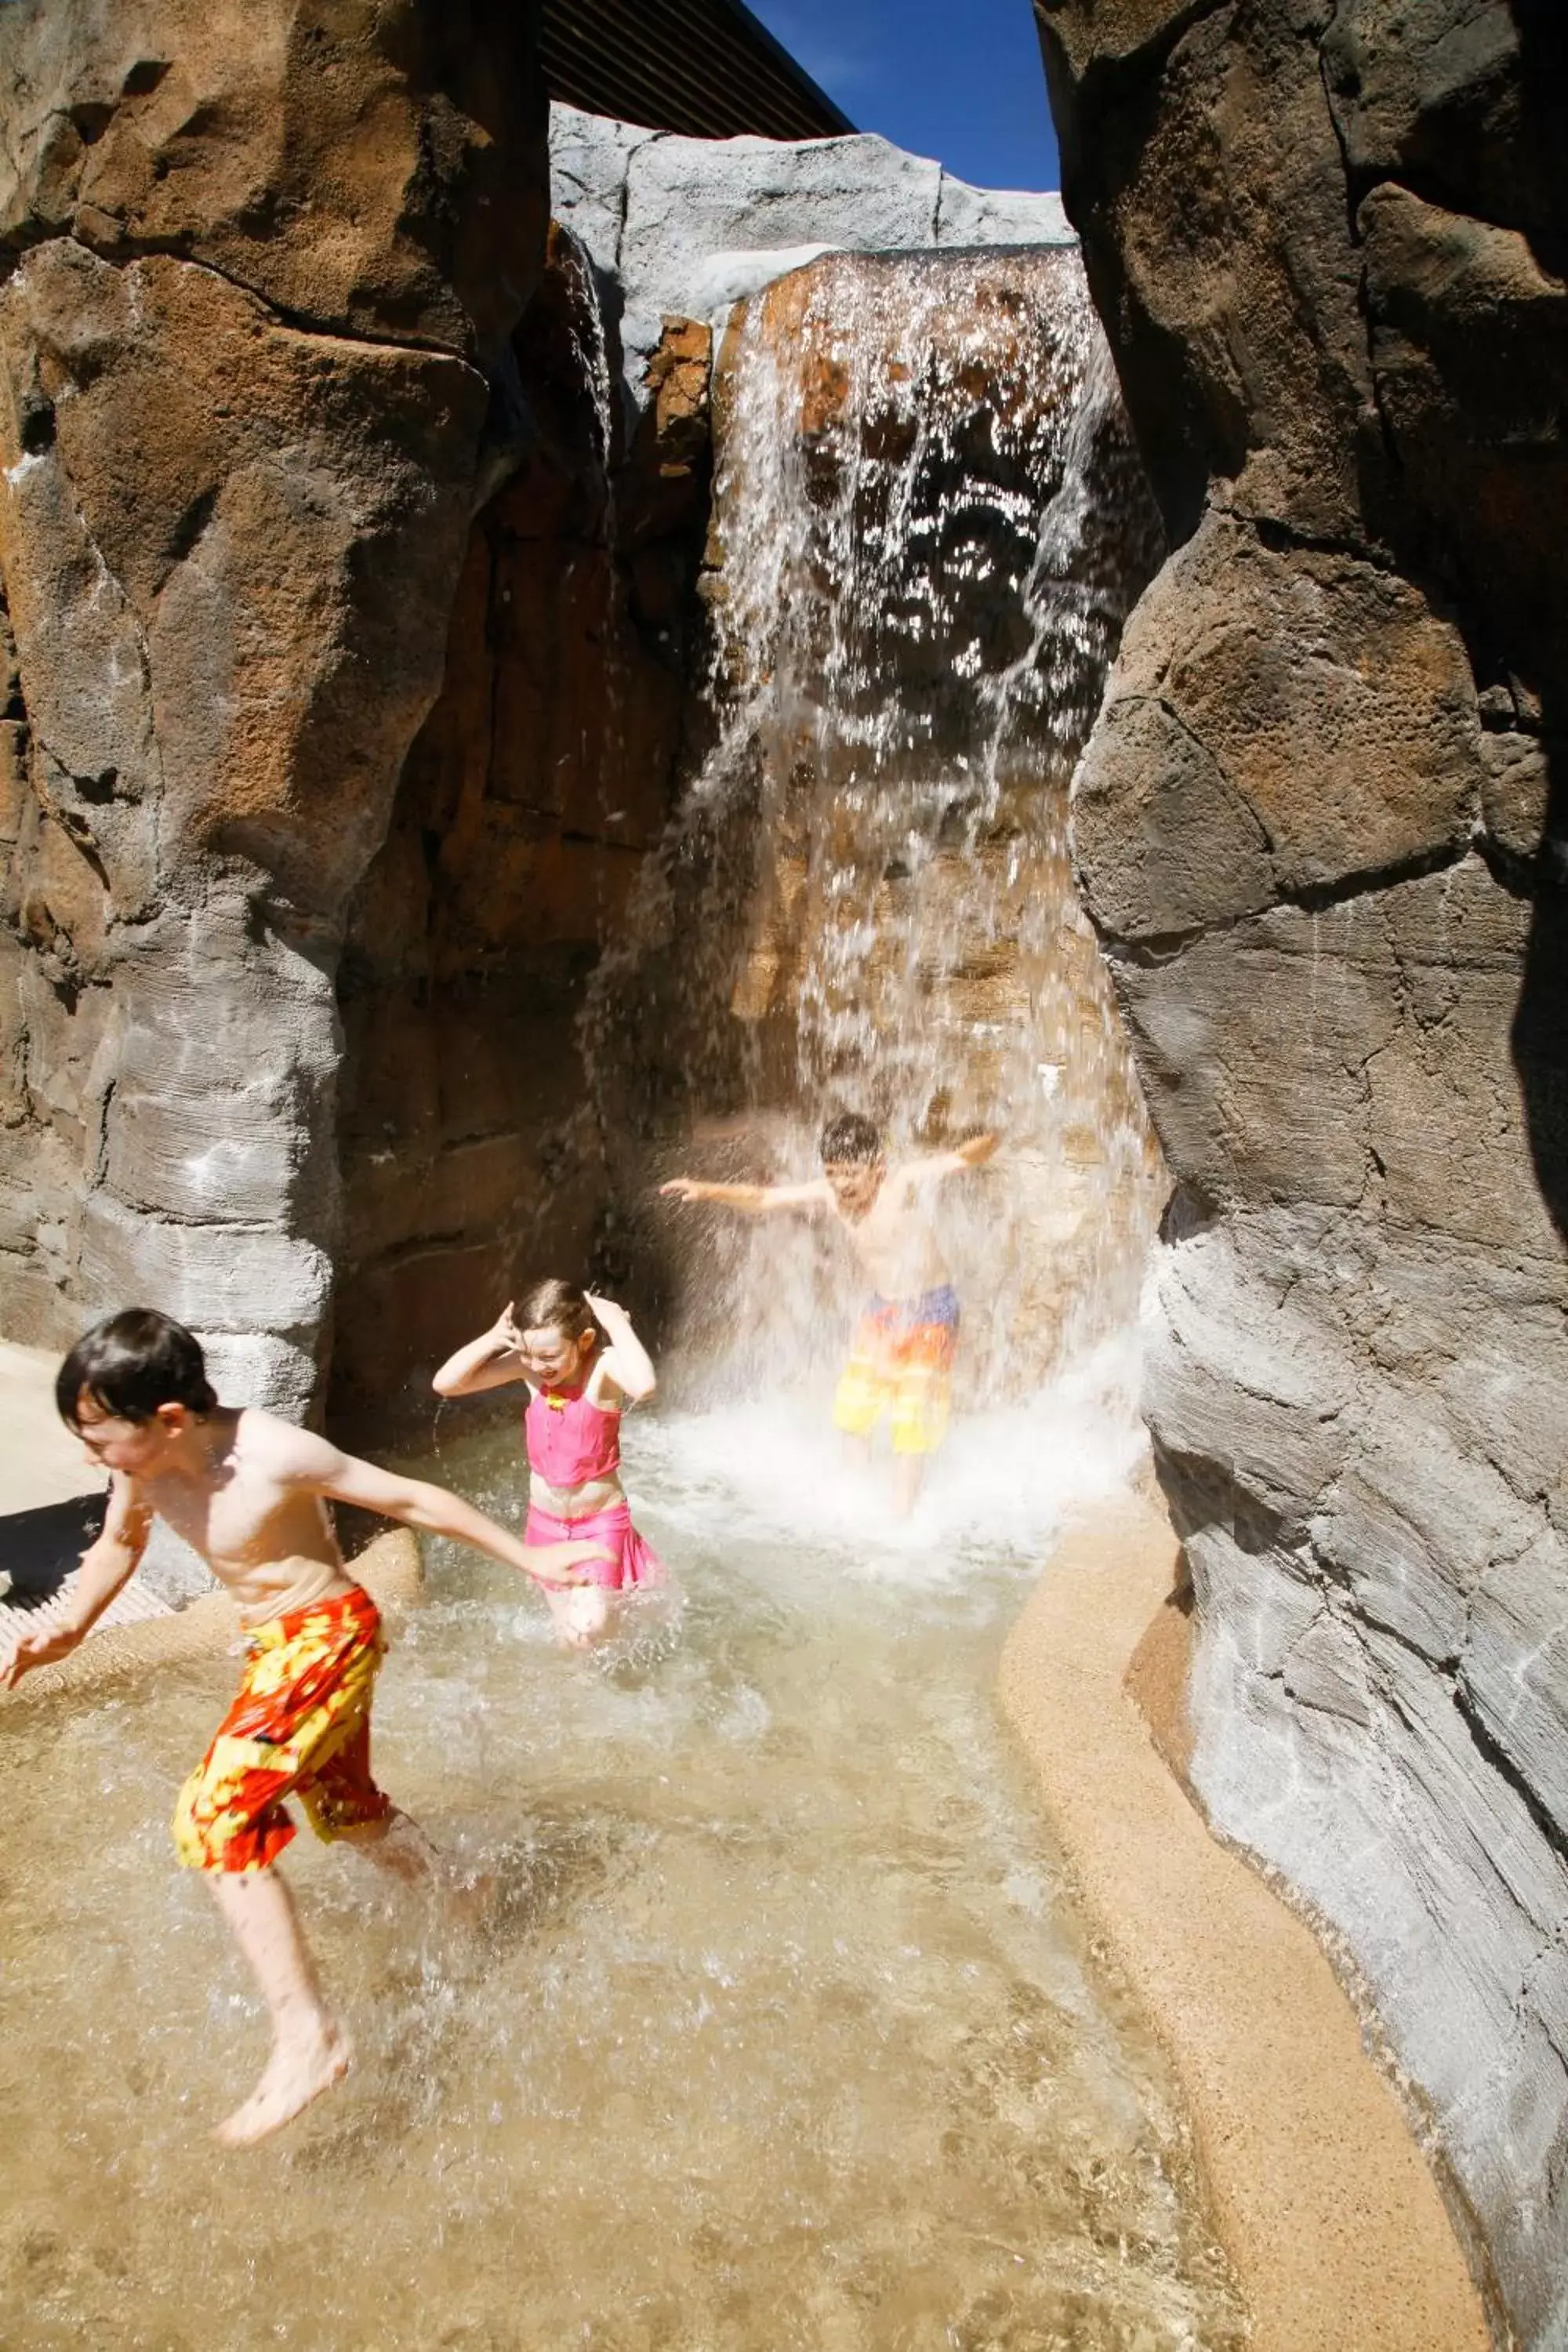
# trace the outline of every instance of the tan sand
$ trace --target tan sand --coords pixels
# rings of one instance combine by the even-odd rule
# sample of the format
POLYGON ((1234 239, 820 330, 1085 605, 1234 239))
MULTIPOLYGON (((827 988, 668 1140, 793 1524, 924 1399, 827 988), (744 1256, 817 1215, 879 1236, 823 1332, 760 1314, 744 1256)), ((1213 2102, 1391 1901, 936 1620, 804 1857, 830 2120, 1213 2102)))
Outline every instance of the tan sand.
POLYGON ((1178 1547, 1166 1519, 1152 1504, 1130 1494, 1100 1509, 1064 1540, 1005 1646, 1001 1673, 1002 1705, 1033 1759, 1046 1808, 1089 1916, 1169 2054, 1189 2112, 1215 2224, 1253 2316, 1256 2352, 1483 2352, 1491 2341, 1482 2306, 1437 2188, 1391 2087, 1364 2049, 1355 2012, 1310 1931, 1237 1853, 1215 1841, 1156 1748, 1125 1684, 1130 1675, 1177 1768, 1184 1764, 1184 1624, 1180 1605, 1167 1605, 1177 1582, 1178 1547))
POLYGON ((89 1464, 79 1444, 60 1423, 54 1402, 54 1382, 60 1354, 0 1340, 0 1512, 16 1512, 66 1501, 79 1496, 103 1490, 105 1474, 89 1464))

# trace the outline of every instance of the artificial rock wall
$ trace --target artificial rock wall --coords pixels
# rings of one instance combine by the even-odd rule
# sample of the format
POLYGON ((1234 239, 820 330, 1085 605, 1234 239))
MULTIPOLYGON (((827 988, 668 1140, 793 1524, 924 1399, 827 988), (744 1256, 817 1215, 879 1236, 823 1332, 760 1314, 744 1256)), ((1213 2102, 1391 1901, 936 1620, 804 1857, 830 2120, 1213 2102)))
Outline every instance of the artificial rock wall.
POLYGON ((442 690, 406 761, 386 839, 352 901, 338 990, 344 1032, 339 1126, 346 1214, 336 1297, 331 1405, 341 1422, 374 1423, 400 1396, 428 1404, 427 1375, 464 1331, 483 1327, 532 1272, 604 1260, 609 1177, 578 1024, 589 973, 621 932, 641 862, 667 822, 689 725, 698 607, 693 589, 708 518, 710 332, 701 323, 676 320, 651 358, 638 411, 612 399, 599 294, 582 248, 552 226, 543 282, 511 344, 519 402, 501 484, 473 520, 447 630, 442 690))
POLYGON ((104 1307, 150 1297, 214 1340, 220 1370, 253 1396, 300 1409, 317 1386, 342 1229, 335 1129, 340 1039, 333 979, 349 900, 383 835, 403 758, 437 691, 498 361, 541 272, 546 217, 546 121, 527 11, 489 0, 399 8, 350 0, 16 0, 0 14, 0 555, 14 643, 5 723, 5 908, 0 944, 5 1161, 0 1204, 0 1286, 12 1335, 58 1343, 104 1307))
POLYGON ((1568 2344, 1568 1344, 1564 885, 1568 878, 1568 43, 1558 10, 1503 0, 1037 0, 1071 214, 1175 551, 1133 614, 1075 789, 1075 851, 1177 1188, 1155 1274, 1146 1411, 1196 1586, 1195 1781, 1216 1822, 1278 1864, 1345 1936, 1487 2235, 1513 2324, 1531 2346, 1568 2344))

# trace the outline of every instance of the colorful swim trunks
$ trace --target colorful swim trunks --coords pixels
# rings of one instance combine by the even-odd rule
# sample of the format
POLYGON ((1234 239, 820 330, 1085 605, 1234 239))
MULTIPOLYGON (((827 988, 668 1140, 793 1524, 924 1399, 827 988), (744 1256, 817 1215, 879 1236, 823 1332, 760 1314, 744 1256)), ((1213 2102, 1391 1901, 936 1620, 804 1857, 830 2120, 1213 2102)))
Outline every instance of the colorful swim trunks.
POLYGON ((857 1437, 868 1437, 886 1412, 894 1453, 908 1454, 934 1453, 946 1434, 951 1403, 951 1378, 959 1326, 959 1302, 951 1286, 943 1286, 906 1300, 889 1301, 874 1296, 861 1315, 837 1391, 833 1417, 838 1429, 857 1437))
POLYGON ((173 1827, 178 1859, 184 1866, 242 1873, 268 1867, 297 1833, 281 1800, 297 1795, 317 1835, 324 1839, 385 1818, 393 1808, 370 1775, 370 1704, 384 1647, 379 1612, 368 1593, 356 1587, 252 1629, 240 1689, 203 1760, 181 1790, 173 1827))

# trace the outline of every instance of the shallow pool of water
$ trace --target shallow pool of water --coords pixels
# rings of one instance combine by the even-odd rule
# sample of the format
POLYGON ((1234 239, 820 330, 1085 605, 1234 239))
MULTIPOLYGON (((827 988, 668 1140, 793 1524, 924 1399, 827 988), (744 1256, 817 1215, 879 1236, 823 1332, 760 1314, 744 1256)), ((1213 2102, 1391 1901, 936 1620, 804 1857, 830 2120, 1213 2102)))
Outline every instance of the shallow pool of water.
MULTIPOLYGON (((628 2352, 1163 2351, 1240 2341, 1156 2055, 1099 1977, 991 1702, 997 1650, 1050 1531, 1023 1523, 1118 1465, 1072 1419, 1041 1422, 999 1525, 981 1507, 994 1454, 958 1449, 912 1532, 885 1541, 871 1495, 845 1482, 807 1424, 741 1412, 627 1425, 628 1478, 647 1531, 679 1573, 680 1609, 633 1625, 614 1654, 588 1662, 555 1652, 532 1594, 502 1569, 434 1547, 426 1597, 399 1616, 377 1706, 377 1772, 439 1841, 500 1874, 497 1913, 484 1936, 464 1943, 356 1859, 299 1839, 288 1864, 330 1985, 359 2045, 350 2081, 279 2140, 245 2157, 216 2152, 205 2130, 247 2087, 266 2052, 260 2011, 199 1880, 173 1867, 165 1829, 173 1796, 228 1694, 232 1660, 175 1668, 94 1705, 17 1706, 0 1714, 5 1980, 0 2063, 0 2339, 10 2352, 63 2346, 353 2352, 584 2346, 628 2352)), ((498 1509, 517 1512, 524 1481, 510 1431, 472 1434, 444 1415, 437 1474, 498 1509)))

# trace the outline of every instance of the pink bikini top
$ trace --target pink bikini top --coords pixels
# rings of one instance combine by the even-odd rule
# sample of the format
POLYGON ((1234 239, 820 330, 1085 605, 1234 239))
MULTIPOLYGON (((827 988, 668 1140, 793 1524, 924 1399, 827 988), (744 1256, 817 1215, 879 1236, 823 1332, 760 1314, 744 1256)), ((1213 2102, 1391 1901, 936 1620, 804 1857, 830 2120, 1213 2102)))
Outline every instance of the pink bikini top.
POLYGON ((539 1391, 533 1394, 523 1416, 529 1467, 553 1488, 571 1488, 614 1475, 619 1469, 619 1410, 591 1403, 583 1391, 539 1391))

